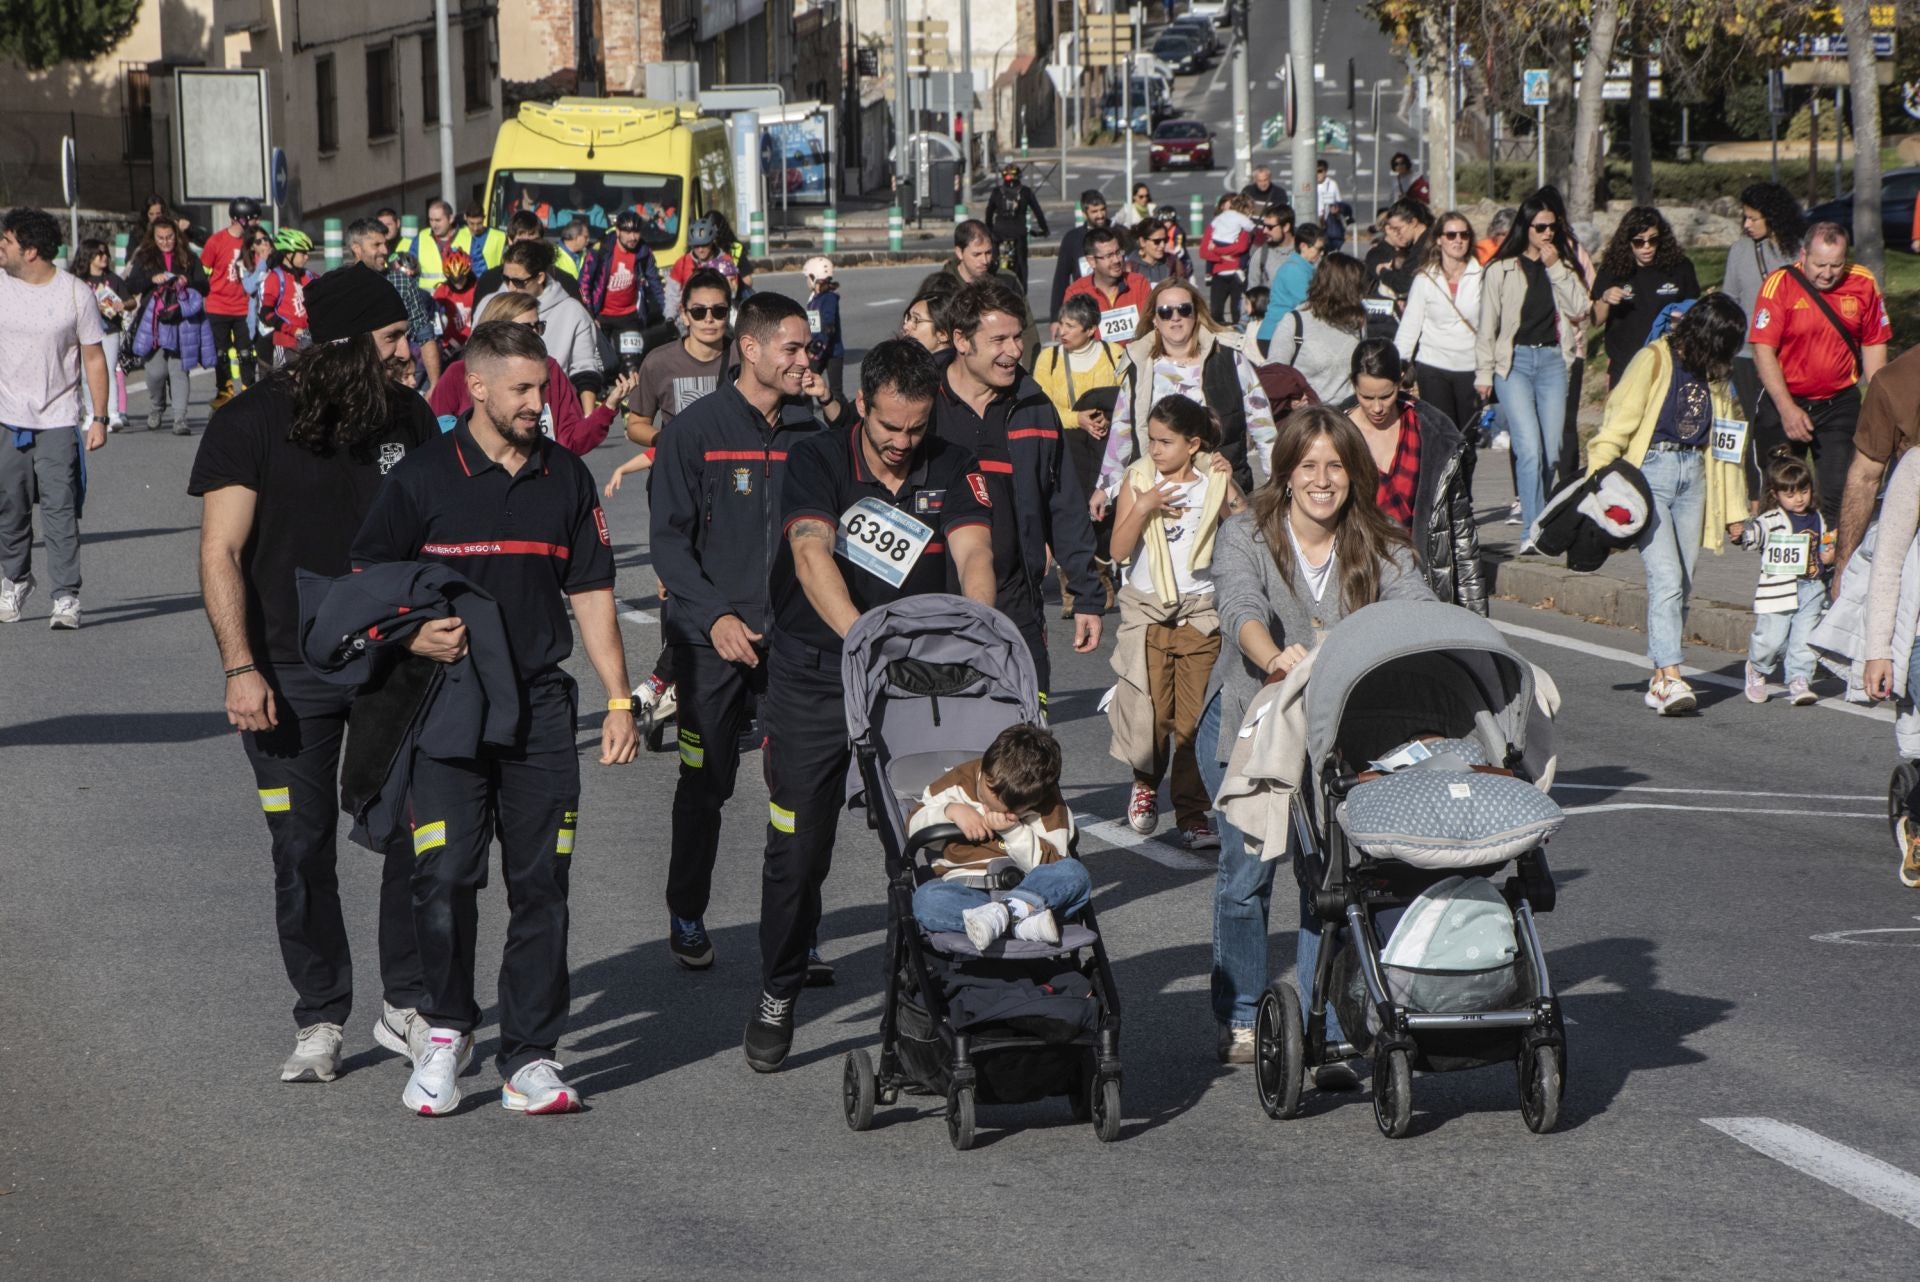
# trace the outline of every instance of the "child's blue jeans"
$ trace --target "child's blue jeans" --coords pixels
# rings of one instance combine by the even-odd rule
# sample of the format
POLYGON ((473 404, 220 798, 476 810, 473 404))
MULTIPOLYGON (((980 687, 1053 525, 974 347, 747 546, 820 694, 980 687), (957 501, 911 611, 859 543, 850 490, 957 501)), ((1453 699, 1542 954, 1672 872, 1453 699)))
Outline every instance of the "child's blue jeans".
MULTIPOLYGON (((1061 921, 1077 917, 1088 904, 1092 892, 1091 877, 1078 859, 1068 858, 1040 865, 1026 874, 1019 886, 1005 893, 1005 898, 1023 900, 1037 909, 1051 909, 1061 921)), ((988 891, 943 880, 931 880, 918 887, 913 898, 914 917, 929 932, 960 932, 966 929, 962 914, 991 900, 988 891)))
POLYGON ((1751 632, 1748 661, 1762 675, 1770 675, 1784 652, 1786 680, 1812 679, 1816 669, 1816 657, 1807 640, 1825 612, 1827 595, 1824 583, 1816 578, 1804 578, 1797 584, 1798 604, 1793 612, 1755 614, 1751 632))

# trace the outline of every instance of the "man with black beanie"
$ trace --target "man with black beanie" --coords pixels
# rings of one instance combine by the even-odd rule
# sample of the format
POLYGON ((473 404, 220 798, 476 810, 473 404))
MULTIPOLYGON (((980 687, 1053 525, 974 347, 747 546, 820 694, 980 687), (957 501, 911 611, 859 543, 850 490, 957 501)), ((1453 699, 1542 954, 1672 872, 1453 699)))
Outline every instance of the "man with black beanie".
MULTIPOLYGON (((313 677, 300 658, 295 572, 346 575, 352 540, 387 473, 408 453, 439 434, 425 402, 402 382, 412 371, 404 304, 380 273, 358 264, 324 274, 304 294, 314 345, 215 412, 199 446, 187 492, 203 499, 200 570, 204 602, 225 674, 225 709, 251 764, 271 839, 282 960, 295 992, 296 1046, 280 1071, 283 1082, 332 1081, 338 1072, 351 998, 352 964, 335 871, 339 760, 353 691, 313 677)), ((385 1006, 373 1029, 376 1042, 410 1059, 425 1030, 415 1016, 423 982, 411 914, 412 845, 404 838, 384 850, 377 937, 385 1006)), ((429 623, 415 644, 431 644, 443 626, 429 623)))

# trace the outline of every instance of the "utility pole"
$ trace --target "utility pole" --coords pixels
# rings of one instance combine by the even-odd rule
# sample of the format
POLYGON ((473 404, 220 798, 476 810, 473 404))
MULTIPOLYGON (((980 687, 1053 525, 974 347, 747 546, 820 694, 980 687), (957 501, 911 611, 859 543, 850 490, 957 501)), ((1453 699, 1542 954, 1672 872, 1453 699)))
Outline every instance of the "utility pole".
POLYGON ((1317 217, 1315 166, 1317 133, 1316 88, 1312 64, 1313 40, 1313 0, 1288 0, 1288 33, 1291 91, 1293 95, 1295 127, 1291 142, 1291 182, 1293 203, 1299 217, 1317 217))
MULTIPOLYGON (((897 193, 900 176, 912 162, 910 142, 911 132, 908 108, 905 0, 891 0, 894 59, 894 110, 896 143, 893 170, 896 194, 895 205, 899 204, 897 193)), ((923 193, 915 191, 916 206, 923 193)))
POLYGON ((1073 0, 1073 81, 1072 108, 1075 146, 1079 145, 1084 136, 1084 120, 1083 105, 1085 70, 1085 49, 1082 32, 1081 7, 1085 0, 1073 0))
POLYGON ((1234 46, 1231 55, 1231 88, 1233 103, 1234 163, 1229 182, 1229 190, 1238 190, 1251 182, 1252 148, 1248 42, 1250 0, 1228 0, 1232 8, 1234 36, 1234 46))
POLYGON ((453 120, 451 105, 449 27, 447 0, 434 0, 435 43, 440 164, 440 196, 457 210, 463 207, 456 195, 453 120))
POLYGON ((593 0, 578 0, 575 6, 576 52, 576 92, 583 96, 598 97, 603 91, 598 71, 598 41, 595 26, 596 5, 593 0))
POLYGON ((974 93, 971 30, 971 0, 961 0, 960 18, 961 26, 962 60, 966 89, 964 113, 965 127, 962 151, 963 172, 961 202, 971 210, 972 193, 974 188, 973 150, 975 137, 974 130, 974 93))

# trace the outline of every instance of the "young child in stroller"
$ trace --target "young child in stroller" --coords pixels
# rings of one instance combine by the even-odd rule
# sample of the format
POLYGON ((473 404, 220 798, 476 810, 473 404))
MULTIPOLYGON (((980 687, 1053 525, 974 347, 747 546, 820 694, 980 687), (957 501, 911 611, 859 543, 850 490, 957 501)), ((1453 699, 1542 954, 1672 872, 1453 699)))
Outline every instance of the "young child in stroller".
POLYGON ((977 949, 1011 932, 1015 939, 1058 944, 1058 920, 1075 918, 1090 900, 1091 880, 1084 866, 1070 854, 1074 819, 1060 796, 1061 750, 1051 733, 1037 726, 1018 724, 1001 731, 981 757, 950 769, 927 787, 908 823, 908 837, 932 825, 952 822, 966 839, 948 843, 933 866, 935 877, 918 886, 913 897, 914 918, 929 932, 964 931, 977 949), (1019 883, 997 900, 986 887, 1018 869, 1019 883))

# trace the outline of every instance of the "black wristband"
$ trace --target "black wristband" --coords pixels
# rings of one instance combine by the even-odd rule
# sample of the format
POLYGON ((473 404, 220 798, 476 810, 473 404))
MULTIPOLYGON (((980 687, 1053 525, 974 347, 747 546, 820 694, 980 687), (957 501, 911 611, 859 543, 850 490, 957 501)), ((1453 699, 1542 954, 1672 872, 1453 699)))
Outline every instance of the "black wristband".
POLYGON ((225 678, 231 679, 257 670, 255 664, 249 663, 225 671, 225 678))

